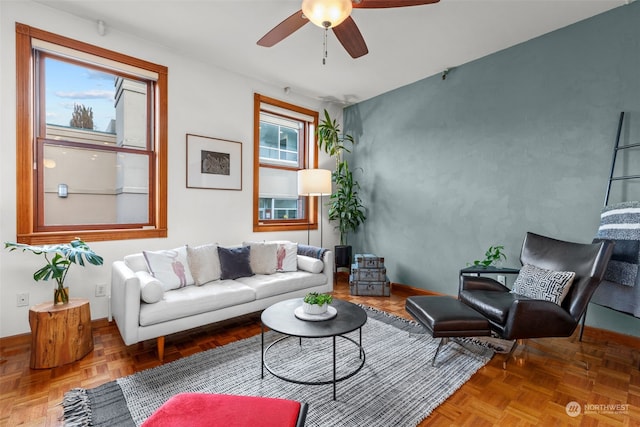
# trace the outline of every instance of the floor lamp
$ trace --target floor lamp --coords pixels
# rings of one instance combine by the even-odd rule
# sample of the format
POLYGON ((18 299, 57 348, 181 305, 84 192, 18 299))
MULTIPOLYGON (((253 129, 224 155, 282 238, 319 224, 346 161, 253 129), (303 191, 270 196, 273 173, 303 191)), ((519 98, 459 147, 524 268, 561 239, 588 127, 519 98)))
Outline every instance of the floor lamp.
MULTIPOLYGON (((323 244, 322 221, 322 196, 330 195, 332 190, 331 171, 323 169, 304 169, 297 172, 298 195, 311 197, 312 196, 319 196, 320 214, 320 248, 323 244)), ((308 221, 308 244, 309 242, 309 233, 310 221, 308 221)), ((311 204, 309 199, 309 201, 309 207, 311 204)))

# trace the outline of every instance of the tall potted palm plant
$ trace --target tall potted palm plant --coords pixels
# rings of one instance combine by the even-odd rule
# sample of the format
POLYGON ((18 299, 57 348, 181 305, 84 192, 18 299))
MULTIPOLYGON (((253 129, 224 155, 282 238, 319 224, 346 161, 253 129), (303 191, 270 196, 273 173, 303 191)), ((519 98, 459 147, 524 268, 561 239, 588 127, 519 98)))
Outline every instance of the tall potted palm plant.
POLYGON ((324 117, 317 127, 318 146, 336 160, 336 167, 332 177, 335 184, 335 190, 331 196, 328 213, 329 221, 337 221, 337 228, 340 234, 340 245, 335 247, 336 266, 350 266, 352 249, 347 243, 348 233, 353 232, 366 220, 365 210, 358 193, 360 188, 359 184, 354 178, 347 161, 343 155, 346 151, 348 154, 355 141, 351 135, 341 133, 340 126, 335 119, 331 118, 328 112, 324 109, 324 117))

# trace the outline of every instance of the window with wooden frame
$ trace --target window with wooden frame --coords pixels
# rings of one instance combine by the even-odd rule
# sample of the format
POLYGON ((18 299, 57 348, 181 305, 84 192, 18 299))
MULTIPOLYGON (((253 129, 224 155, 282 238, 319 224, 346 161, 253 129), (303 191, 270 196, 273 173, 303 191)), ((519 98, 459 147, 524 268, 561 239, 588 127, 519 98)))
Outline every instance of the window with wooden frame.
POLYGON ((253 230, 257 232, 262 231, 275 231, 317 229, 317 197, 299 196, 297 190, 297 171, 304 169, 317 167, 318 153, 315 132, 318 122, 318 112, 257 94, 254 94, 254 195, 253 230))
POLYGON ((78 237, 91 241, 167 237, 167 68, 132 57, 17 23, 16 28, 17 112, 17 241, 25 243, 57 243, 78 237))

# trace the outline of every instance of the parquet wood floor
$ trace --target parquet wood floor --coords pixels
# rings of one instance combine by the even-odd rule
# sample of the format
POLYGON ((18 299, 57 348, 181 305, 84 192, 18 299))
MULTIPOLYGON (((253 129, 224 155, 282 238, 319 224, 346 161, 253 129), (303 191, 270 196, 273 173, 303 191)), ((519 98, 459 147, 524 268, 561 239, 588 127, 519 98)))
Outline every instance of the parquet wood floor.
MULTIPOLYGON (((502 355, 497 355, 427 418, 420 426, 586 426, 640 426, 640 340, 631 339, 589 328, 581 344, 576 338, 539 340, 530 347, 542 345, 565 357, 564 361, 542 356, 527 347, 518 351, 506 370, 502 369, 502 355), (578 417, 567 416, 566 404, 573 401, 577 402, 582 412, 578 417), (590 361, 591 369, 587 371, 569 362, 574 357, 590 361)), ((159 365, 155 352, 155 339, 128 347, 123 344, 114 322, 94 321, 94 351, 79 361, 55 369, 33 370, 29 368, 30 337, 26 335, 0 339, 0 373, 0 426, 59 426, 62 411, 59 405, 65 392, 74 387, 92 388, 116 378, 159 365)), ((253 314, 167 337, 164 363, 257 334, 260 330, 259 315, 253 314)), ((373 307, 410 319, 404 308, 405 299, 411 292, 410 288, 395 289, 391 297, 354 297, 349 294, 346 276, 340 275, 334 296, 373 307)), ((398 405, 402 405, 402 397, 398 395, 398 405)))

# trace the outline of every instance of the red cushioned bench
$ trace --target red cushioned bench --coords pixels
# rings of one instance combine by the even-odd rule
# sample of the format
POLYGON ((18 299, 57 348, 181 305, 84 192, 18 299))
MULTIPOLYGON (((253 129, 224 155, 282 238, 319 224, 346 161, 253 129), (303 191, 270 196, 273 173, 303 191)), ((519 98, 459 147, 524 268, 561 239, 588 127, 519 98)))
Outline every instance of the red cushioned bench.
POLYGON ((291 400, 274 398, 217 394, 191 393, 182 393, 172 397, 166 402, 150 417, 141 425, 145 427, 175 427, 179 426, 200 427, 213 427, 217 426, 232 427, 303 427, 305 423, 308 404, 291 400))

